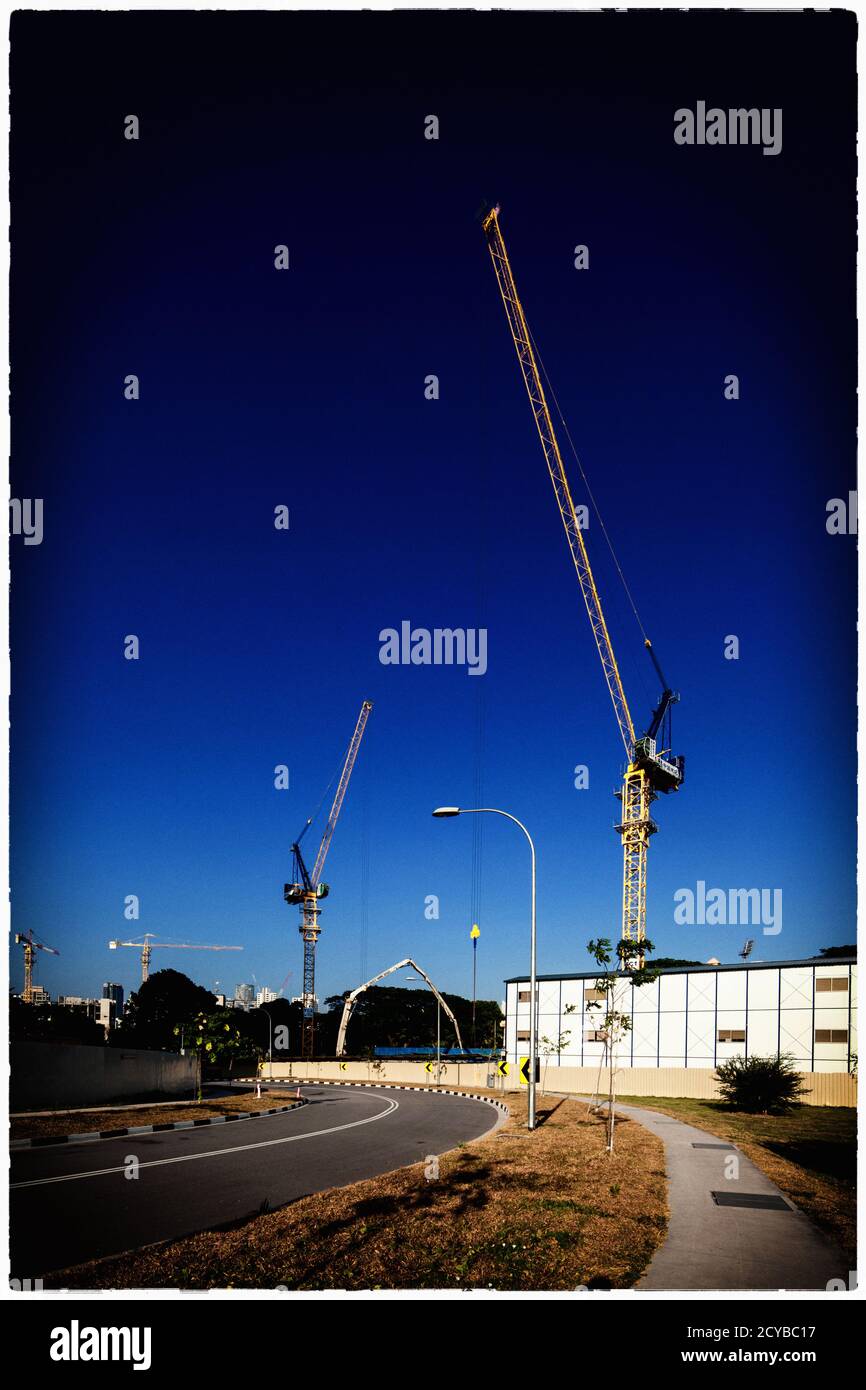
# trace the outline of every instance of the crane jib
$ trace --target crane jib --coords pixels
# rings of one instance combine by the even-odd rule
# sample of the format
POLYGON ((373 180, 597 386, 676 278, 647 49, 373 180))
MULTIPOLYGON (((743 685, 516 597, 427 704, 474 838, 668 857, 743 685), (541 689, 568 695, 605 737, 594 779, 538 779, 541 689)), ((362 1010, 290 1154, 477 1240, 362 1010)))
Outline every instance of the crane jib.
MULTIPOLYGON (((668 688, 649 640, 645 643, 664 689, 647 732, 637 740, 598 592, 575 509, 528 328, 498 222, 499 206, 490 210, 482 223, 505 311, 547 465, 628 760, 621 790, 616 793, 622 804, 622 818, 616 829, 621 838, 623 856, 622 939, 640 944, 646 939, 646 858, 650 838, 658 829, 649 811, 658 794, 677 790, 683 784, 684 760, 680 757, 669 759, 656 748, 656 736, 670 718, 670 707, 679 697, 668 688)), ((643 955, 639 949, 636 958, 643 965, 643 955)))
POLYGON ((634 726, 622 683, 598 592, 578 520, 559 446, 532 346, 529 331, 498 222, 498 208, 494 208, 484 222, 490 254, 553 487, 605 676, 627 757, 631 760, 635 742, 634 726))

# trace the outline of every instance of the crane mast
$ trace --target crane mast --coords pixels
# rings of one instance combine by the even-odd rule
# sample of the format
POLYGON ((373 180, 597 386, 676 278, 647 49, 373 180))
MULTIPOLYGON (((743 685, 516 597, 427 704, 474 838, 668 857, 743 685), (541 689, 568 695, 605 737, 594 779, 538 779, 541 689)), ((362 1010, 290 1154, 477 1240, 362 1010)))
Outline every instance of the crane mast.
POLYGON ((319 880, 342 806, 373 702, 364 701, 347 752, 341 775, 313 868, 312 873, 307 870, 300 847, 300 842, 312 822, 308 820, 292 848, 297 876, 296 882, 284 886, 285 902, 299 904, 301 912, 300 932, 304 944, 302 1057, 313 1058, 315 1043, 315 965, 316 947, 320 931, 318 902, 329 895, 329 886, 319 880))
MULTIPOLYGON (((628 763, 621 790, 615 793, 622 803, 622 819, 615 828, 620 835, 623 855, 622 938, 639 943, 645 939, 646 913, 646 858, 650 837, 658 830, 649 810, 659 791, 677 790, 683 781, 684 759, 667 759, 656 752, 655 734, 663 725, 672 704, 680 697, 665 687, 648 732, 637 738, 588 554, 579 523, 529 331, 499 223, 499 206, 489 210, 482 224, 517 356, 590 622, 628 763)), ((645 641, 657 671, 662 675, 649 641, 645 641)))
POLYGON ((37 940, 34 936, 31 928, 28 933, 16 933, 15 938, 15 944, 21 945, 24 950, 24 983, 23 1002, 29 1004, 33 1002, 33 975, 37 949, 59 956, 59 951, 37 940))

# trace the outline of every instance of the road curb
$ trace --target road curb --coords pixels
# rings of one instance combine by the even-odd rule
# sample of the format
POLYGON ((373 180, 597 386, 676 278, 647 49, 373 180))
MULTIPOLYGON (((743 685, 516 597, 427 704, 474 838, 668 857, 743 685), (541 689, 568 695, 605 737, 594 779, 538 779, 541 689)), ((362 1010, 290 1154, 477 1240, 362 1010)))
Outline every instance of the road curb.
POLYGON ((78 1142, 84 1142, 176 1130, 198 1128, 212 1125, 257 1118, 286 1112, 310 1103, 302 1096, 289 1105, 248 1112, 236 1112, 220 1116, 121 1128, 66 1135, 15 1139, 10 1142, 10 1150, 15 1151, 78 1142))
MULTIPOLYGON (((372 1089, 395 1089, 403 1091, 417 1091, 433 1094, 450 1095, 473 1099, 489 1104, 506 1116, 510 1116, 510 1109, 505 1103, 472 1092, 439 1087, 433 1088, 429 1086, 399 1083, 375 1082, 364 1082, 352 1080, 301 1080, 292 1077, 291 1079, 268 1081, 267 1086, 285 1084, 296 1086, 324 1086, 331 1085, 372 1089)), ((255 1081, 255 1078, 236 1078, 241 1082, 255 1081)))

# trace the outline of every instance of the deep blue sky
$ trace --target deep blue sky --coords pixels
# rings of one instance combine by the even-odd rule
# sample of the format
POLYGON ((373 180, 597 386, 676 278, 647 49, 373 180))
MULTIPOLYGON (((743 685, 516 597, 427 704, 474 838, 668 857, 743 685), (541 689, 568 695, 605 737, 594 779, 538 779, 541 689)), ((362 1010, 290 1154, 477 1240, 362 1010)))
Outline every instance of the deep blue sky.
MULTIPOLYGON (((375 705, 328 863, 317 980, 320 998, 411 954, 449 991, 471 991, 470 910, 480 906, 479 994, 496 997, 527 961, 528 863, 518 831, 487 817, 473 881, 473 819, 434 823, 432 806, 482 798, 525 819, 538 843, 540 969, 583 970, 589 936, 619 934, 621 851, 613 829, 622 750, 475 210, 495 198, 530 322, 645 623, 683 703, 675 711, 675 749, 688 759, 684 791, 659 803, 649 871, 649 932, 661 954, 729 960, 755 934, 755 959, 792 958, 853 939, 855 850, 855 538, 826 535, 825 503, 855 487, 854 16, 698 13, 552 16, 16 15, 13 20, 13 495, 45 498, 44 544, 13 548, 12 876, 14 921, 63 952, 40 960, 39 979, 52 992, 97 993, 106 978, 137 985, 136 953, 108 954, 107 939, 149 931, 177 940, 244 944, 244 955, 155 954, 200 981, 300 986, 299 913, 282 902, 292 840, 340 762, 363 698, 375 705), (675 146, 673 111, 697 102, 784 108, 783 152, 675 146), (673 893, 702 879, 712 886, 781 888, 785 929, 772 939, 739 927, 674 927, 673 893), (487 627, 489 670, 382 667, 377 633, 406 619, 425 627, 487 627), (122 659, 124 634, 141 636, 141 661, 122 659), (124 402, 121 383, 139 373, 143 399, 124 402), (124 115, 141 117, 140 142, 122 139, 124 115), (273 270, 273 246, 290 245, 291 270, 273 270), (574 244, 590 246, 590 271, 572 269, 574 244), (124 922, 123 898, 140 895, 141 921, 124 922), (291 789, 273 790, 274 764, 289 764, 291 789), (271 525, 277 503, 291 507, 289 534, 271 525), (739 374, 741 400, 723 399, 723 377, 739 374), (740 636, 740 661, 723 660, 724 636, 740 636), (427 113, 441 119, 438 143, 422 138, 427 113), (590 790, 573 789, 575 764, 589 765, 590 790), (441 399, 424 401, 427 374, 440 376, 441 399), (441 900, 439 921, 424 918, 427 894, 441 900)), ((594 520, 588 538, 637 723, 645 723, 655 682, 594 520)))

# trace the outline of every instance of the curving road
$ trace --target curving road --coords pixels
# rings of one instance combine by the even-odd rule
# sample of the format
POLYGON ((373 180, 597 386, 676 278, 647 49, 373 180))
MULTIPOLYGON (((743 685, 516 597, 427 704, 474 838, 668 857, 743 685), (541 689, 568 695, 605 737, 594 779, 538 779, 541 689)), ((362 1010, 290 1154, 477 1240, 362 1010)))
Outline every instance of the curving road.
POLYGON ((10 1203, 12 1276, 23 1279, 41 1277, 72 1264, 237 1221, 313 1193, 380 1175, 485 1134, 497 1124, 498 1112, 480 1100, 428 1092, 311 1085, 300 1088, 311 1103, 292 1112, 238 1123, 17 1151, 12 1154, 10 1203), (138 1164, 138 1178, 126 1177, 132 1157, 138 1164))

